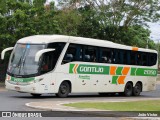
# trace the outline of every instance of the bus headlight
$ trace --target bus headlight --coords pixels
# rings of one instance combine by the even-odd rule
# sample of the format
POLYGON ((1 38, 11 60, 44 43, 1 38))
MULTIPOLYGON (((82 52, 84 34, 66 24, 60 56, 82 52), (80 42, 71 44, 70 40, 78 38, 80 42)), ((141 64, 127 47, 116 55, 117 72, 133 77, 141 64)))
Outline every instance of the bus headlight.
POLYGON ((8 74, 6 77, 6 81, 12 80, 11 79, 11 78, 8 74))

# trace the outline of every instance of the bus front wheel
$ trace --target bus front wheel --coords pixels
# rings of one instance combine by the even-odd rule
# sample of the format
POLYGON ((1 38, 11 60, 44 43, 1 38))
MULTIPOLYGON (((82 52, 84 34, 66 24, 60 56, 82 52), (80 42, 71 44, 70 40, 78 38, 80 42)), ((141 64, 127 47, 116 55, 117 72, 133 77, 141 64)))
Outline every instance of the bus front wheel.
POLYGON ((128 82, 125 87, 124 91, 124 95, 130 97, 128 96, 132 96, 133 88, 132 84, 129 82, 128 82))
POLYGON ((59 90, 57 94, 55 95, 58 97, 63 98, 67 97, 70 92, 70 86, 68 82, 67 81, 63 81, 65 82, 62 82, 59 88, 59 90))
POLYGON ((136 83, 135 87, 133 89, 133 95, 135 96, 139 96, 142 90, 142 87, 140 83, 136 83))

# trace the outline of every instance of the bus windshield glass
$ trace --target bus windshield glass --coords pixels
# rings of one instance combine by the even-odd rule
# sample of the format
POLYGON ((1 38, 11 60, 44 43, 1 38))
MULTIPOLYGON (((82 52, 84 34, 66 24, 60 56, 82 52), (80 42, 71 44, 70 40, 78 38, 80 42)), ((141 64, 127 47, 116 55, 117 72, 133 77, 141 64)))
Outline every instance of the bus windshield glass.
POLYGON ((26 75, 30 75, 37 74, 38 72, 39 66, 39 62, 35 62, 35 56, 38 51, 44 49, 45 47, 45 45, 39 44, 17 44, 14 49, 10 58, 10 60, 7 72, 14 75, 19 75, 21 76, 26 75))

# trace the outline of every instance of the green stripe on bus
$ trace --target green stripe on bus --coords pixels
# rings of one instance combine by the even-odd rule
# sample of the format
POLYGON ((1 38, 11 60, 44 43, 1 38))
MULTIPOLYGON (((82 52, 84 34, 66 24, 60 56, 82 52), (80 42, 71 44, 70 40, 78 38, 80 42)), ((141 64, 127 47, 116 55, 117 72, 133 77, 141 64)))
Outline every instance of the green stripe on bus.
POLYGON ((122 75, 122 71, 123 67, 118 67, 116 71, 116 75, 122 75))
POLYGON ((73 67, 76 65, 74 64, 70 64, 70 66, 69 73, 73 73, 73 67))
POLYGON ((136 75, 136 73, 135 73, 137 68, 131 68, 131 75, 136 75))
MULTIPOLYGON (((103 74, 108 75, 110 74, 109 70, 110 72, 110 66, 106 66, 92 65, 78 64, 80 65, 76 64, 70 64, 69 73, 85 74, 103 74), (77 67, 75 66, 78 65, 77 67)), ((132 67, 130 73, 131 76, 156 76, 157 74, 157 69, 144 68, 140 68, 132 67)), ((122 75, 122 73, 123 67, 119 66, 121 67, 117 67, 116 74, 117 75, 122 75)))
POLYGON ((134 75, 134 76, 157 76, 157 69, 149 69, 149 68, 137 68, 137 70, 135 71, 135 68, 133 68, 131 69, 131 75, 134 75), (132 70, 132 69, 134 69, 132 70))
POLYGON ((113 76, 112 79, 112 84, 117 84, 117 82, 118 76, 113 76))

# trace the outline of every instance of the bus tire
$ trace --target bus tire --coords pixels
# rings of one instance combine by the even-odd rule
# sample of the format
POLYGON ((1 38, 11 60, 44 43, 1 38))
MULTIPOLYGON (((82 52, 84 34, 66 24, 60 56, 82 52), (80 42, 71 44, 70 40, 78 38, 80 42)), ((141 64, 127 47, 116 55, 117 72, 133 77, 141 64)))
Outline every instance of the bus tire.
POLYGON ((58 97, 63 98, 67 97, 70 92, 70 86, 68 82, 67 81, 63 81, 65 82, 62 82, 59 88, 59 90, 57 94, 55 95, 58 97))
POLYGON ((133 88, 132 84, 129 82, 125 85, 124 94, 124 95, 128 97, 131 96, 132 96, 133 88))
POLYGON ((135 87, 133 89, 133 95, 135 96, 139 96, 142 90, 142 85, 140 83, 136 83, 135 87))
POLYGON ((42 95, 40 94, 31 93, 32 96, 35 97, 40 97, 42 95))

